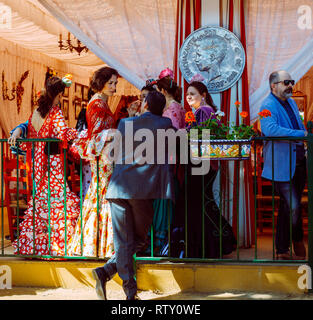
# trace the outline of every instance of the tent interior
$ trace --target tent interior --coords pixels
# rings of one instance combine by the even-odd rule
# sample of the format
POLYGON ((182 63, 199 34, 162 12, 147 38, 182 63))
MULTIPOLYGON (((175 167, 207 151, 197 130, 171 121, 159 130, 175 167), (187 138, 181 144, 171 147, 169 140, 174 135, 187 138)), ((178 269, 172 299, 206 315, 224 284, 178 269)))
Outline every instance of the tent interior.
MULTIPOLYGON (((115 1, 109 0, 103 1, 71 0, 67 1, 55 0, 0 0, 0 70, 2 74, 2 94, 0 98, 2 109, 9 112, 1 112, 0 124, 5 134, 22 121, 26 121, 32 110, 36 93, 42 88, 47 67, 54 69, 61 76, 70 72, 73 76, 73 84, 62 103, 69 126, 75 126, 77 114, 87 101, 85 91, 93 72, 101 66, 108 65, 117 69, 122 77, 119 81, 116 94, 111 100, 112 110, 116 109, 123 96, 137 96, 146 79, 157 77, 160 71, 166 67, 173 68, 177 16, 178 6, 189 1, 152 1, 143 0, 115 1), (64 46, 69 36, 75 46, 78 37, 89 50, 79 53, 59 49, 59 42, 62 36, 64 46), (18 100, 17 93, 11 91, 20 83, 24 90, 18 100)), ((295 89, 296 99, 307 120, 313 120, 313 89, 310 85, 313 74, 311 53, 313 46, 312 27, 304 29, 297 27, 297 22, 301 17, 300 6, 311 8, 311 0, 286 0, 272 1, 247 0, 245 4, 246 17, 247 59, 251 121, 255 120, 262 100, 269 91, 267 78, 270 72, 279 68, 283 68, 290 72, 297 82, 295 89)), ((212 5, 202 0, 202 26, 210 24, 212 5)), ((227 8, 227 0, 213 0, 222 3, 227 8)), ((234 0, 234 9, 238 4, 239 0, 234 0)))
MULTIPOLYGON (((66 41, 70 35, 73 46, 77 46, 77 39, 61 24, 36 0, 18 1, 0 1, 0 21, 0 54, 0 71, 2 76, 1 89, 2 87, 0 124, 2 129, 1 138, 7 136, 11 129, 18 124, 27 120, 33 110, 38 92, 43 88, 46 71, 49 67, 61 77, 68 73, 72 74, 73 78, 72 85, 65 93, 61 103, 65 117, 70 127, 75 127, 78 115, 81 109, 86 106, 89 81, 94 71, 99 68, 107 65, 91 51, 83 52, 79 55, 76 51, 60 50, 59 45, 60 37, 66 41), (19 96, 16 91, 18 84, 24 90, 19 96), (10 18, 10 28, 5 28, 5 22, 10 18), (3 8, 10 8, 9 15, 3 8)), ((110 99, 110 105, 114 111, 123 104, 123 101, 127 101, 126 97, 136 98, 140 92, 133 84, 121 77, 118 82, 116 93, 110 99)))
MULTIPOLYGON (((103 66, 108 65, 118 70, 120 76, 116 93, 108 103, 114 112, 130 99, 137 97, 146 80, 157 77, 161 71, 167 67, 175 70, 175 49, 179 39, 184 41, 187 31, 191 32, 184 23, 188 19, 193 20, 195 16, 185 14, 187 6, 193 3, 201 3, 201 22, 198 26, 215 25, 226 27, 229 16, 229 2, 233 3, 235 15, 233 32, 240 38, 242 31, 240 27, 240 5, 244 2, 244 11, 247 67, 248 101, 251 123, 257 119, 261 103, 269 92, 268 77, 273 70, 287 70, 297 82, 294 88, 294 97, 307 122, 313 118, 313 58, 312 0, 133 0, 0 0, 0 70, 1 74, 0 115, 1 138, 8 137, 10 131, 19 124, 27 120, 34 109, 37 93, 43 87, 46 71, 49 66, 60 76, 70 73, 73 77, 73 83, 62 99, 62 108, 69 127, 75 127, 79 111, 88 103, 87 92, 90 79, 94 71, 103 66), (77 39, 90 50, 79 53, 59 49, 60 39, 66 46, 68 37, 76 47, 77 39), (299 27, 298 23, 304 13, 299 12, 299 8, 303 6, 311 10, 305 22, 311 17, 311 25, 304 29, 299 27)), ((245 219, 252 218, 244 204, 248 194, 240 193, 240 243, 250 246, 253 241, 253 236, 245 219)), ((242 78, 231 90, 229 120, 236 119, 235 101, 239 100, 243 102, 241 90, 243 82, 242 78)), ((218 109, 222 107, 222 93, 212 95, 218 109)), ((246 176, 240 178, 240 190, 244 190, 248 180, 246 176)))

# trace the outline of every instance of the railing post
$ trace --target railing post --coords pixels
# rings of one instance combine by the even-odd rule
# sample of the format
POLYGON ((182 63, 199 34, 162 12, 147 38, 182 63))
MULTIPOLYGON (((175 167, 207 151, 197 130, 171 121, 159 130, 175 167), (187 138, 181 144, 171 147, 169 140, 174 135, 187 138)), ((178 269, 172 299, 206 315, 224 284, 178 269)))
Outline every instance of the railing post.
POLYGON ((4 256, 4 146, 4 142, 1 142, 1 251, 2 251, 1 255, 4 256))
MULTIPOLYGON (((310 120, 307 125, 308 129, 307 143, 308 149, 307 157, 308 169, 308 262, 311 269, 312 271, 313 267, 313 212, 313 133, 312 135, 313 124, 310 120)), ((311 288, 313 288, 313 281, 311 276, 311 288)), ((308 291, 309 293, 313 293, 313 289, 309 289, 308 291)))

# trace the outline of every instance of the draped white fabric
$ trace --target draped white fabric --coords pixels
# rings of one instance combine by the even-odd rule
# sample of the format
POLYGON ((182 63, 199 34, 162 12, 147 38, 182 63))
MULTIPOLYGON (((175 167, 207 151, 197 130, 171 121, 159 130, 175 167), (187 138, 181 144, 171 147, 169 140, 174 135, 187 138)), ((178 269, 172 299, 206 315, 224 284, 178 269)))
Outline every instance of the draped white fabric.
POLYGON ((163 68, 168 67, 173 68, 174 43, 175 37, 176 0, 108 0, 104 1, 94 0, 38 0, 51 13, 69 30, 99 57, 104 62, 117 69, 122 76, 138 88, 143 86, 147 78, 156 77, 163 68))
POLYGON ((0 28, 0 37, 16 43, 28 49, 35 50, 54 58, 67 62, 83 66, 92 71, 105 64, 91 52, 81 53, 80 57, 77 53, 72 54, 68 51, 60 51, 58 46, 59 34, 63 34, 63 39, 67 39, 68 30, 60 23, 45 9, 35 0, 29 3, 29 0, 0 0, 0 6, 6 5, 11 9, 12 15, 12 19, 11 28, 0 28))
MULTIPOLYGON (((29 69, 29 75, 22 84, 24 91, 20 111, 18 113, 16 95, 14 100, 3 99, 3 95, 0 93, 0 104, 1 108, 0 119, 0 125, 7 135, 17 124, 27 121, 31 113, 32 83, 34 95, 43 88, 47 66, 52 66, 59 76, 63 76, 68 73, 73 74, 73 83, 76 82, 88 86, 89 82, 90 72, 82 67, 63 62, 47 56, 33 50, 29 50, 8 41, 0 39, 0 67, 1 77, 3 71, 4 79, 7 83, 9 97, 12 98, 11 92, 13 85, 13 81, 17 85, 22 75, 29 69)), ((68 122, 70 126, 74 127, 76 123, 74 106, 72 102, 74 98, 74 84, 69 90, 69 97, 67 98, 69 102, 69 118, 68 122)), ((3 88, 3 82, 0 87, 3 88)))
POLYGON ((249 0, 247 10, 247 42, 248 46, 247 50, 249 79, 250 106, 251 120, 256 118, 263 99, 270 91, 268 81, 270 73, 276 70, 281 69, 287 70, 297 82, 313 65, 313 29, 300 29, 298 23, 304 13, 297 10, 302 6, 307 6, 307 8, 313 10, 313 0, 277 0, 273 1, 269 0, 249 0))
MULTIPOLYGON (((68 123, 71 127, 75 127, 76 123, 75 114, 75 108, 73 102, 75 94, 75 82, 87 86, 89 85, 89 80, 92 74, 89 69, 52 58, 33 50, 29 50, 4 39, 0 39, 0 73, 4 75, 4 79, 7 83, 8 89, 8 94, 11 99, 12 96, 11 91, 13 87, 13 81, 17 85, 23 73, 29 70, 29 74, 23 83, 24 90, 20 112, 17 109, 17 102, 16 97, 11 102, 7 99, 3 100, 3 96, 0 92, 0 104, 1 108, 0 119, 0 126, 6 134, 18 124, 27 120, 32 110, 31 109, 32 83, 33 85, 33 95, 43 88, 46 70, 48 66, 53 68, 59 76, 63 76, 68 73, 73 74, 73 84, 69 90, 69 97, 67 99, 69 103, 69 116, 68 123)), ((122 95, 136 96, 141 92, 124 79, 119 77, 116 94, 111 98, 113 111, 115 110, 122 95)), ((1 83, 1 89, 5 86, 1 83)))
MULTIPOLYGON (((48 66, 53 68, 60 76, 70 72, 73 76, 73 86, 70 88, 68 100, 69 104, 69 115, 68 124, 73 127, 76 123, 75 114, 75 109, 73 104, 74 94, 74 84, 77 83, 88 86, 90 78, 94 70, 106 65, 103 61, 90 51, 79 56, 77 53, 69 53, 69 51, 60 51, 58 47, 59 33, 63 33, 63 38, 67 38, 68 30, 60 23, 42 6, 35 0, 0 0, 0 14, 2 14, 4 6, 10 9, 12 19, 10 28, 6 28, 2 25, 3 21, 0 15, 0 73, 4 73, 5 81, 8 83, 9 97, 14 81, 16 85, 24 72, 28 70, 31 72, 23 83, 24 91, 20 111, 17 110, 17 99, 10 100, 6 99, 0 93, 0 105, 2 111, 0 115, 0 125, 6 135, 18 124, 27 120, 31 112, 31 107, 32 85, 33 83, 33 95, 43 87, 45 74, 48 66)), ((123 78, 119 78, 116 94, 111 98, 114 103, 112 107, 115 109, 122 95, 129 95, 134 96, 139 94, 139 90, 123 78)), ((2 82, 0 87, 3 88, 2 82)))
MULTIPOLYGON (((160 70, 167 66, 173 68, 173 51, 175 40, 176 0, 163 1, 158 0, 8 0, 0 0, 0 6, 7 5, 12 9, 12 29, 0 28, 0 37, 16 43, 28 49, 35 50, 57 59, 82 66, 91 72, 107 63, 118 69, 122 76, 139 88, 144 84, 145 79, 158 76, 160 70), (92 50, 79 55, 59 50, 58 43, 60 32, 65 39, 69 30, 92 50)), ((255 119, 262 100, 269 93, 268 76, 275 69, 285 69, 291 73, 295 80, 299 80, 310 68, 313 64, 312 54, 313 50, 313 29, 302 30, 297 26, 302 13, 297 10, 302 6, 307 6, 313 11, 312 0, 248 0, 247 5, 247 58, 249 77, 251 120, 255 119)), ((208 2, 203 1, 203 24, 211 24, 212 10, 207 11, 208 2)), ((131 90, 133 95, 138 93, 131 90)))
MULTIPOLYGON (((75 69, 76 65, 80 66, 84 74, 88 75, 86 79, 88 81, 94 71, 99 68, 107 65, 91 51, 87 53, 83 52, 80 56, 75 52, 71 53, 68 51, 60 51, 58 46, 59 34, 62 34, 64 40, 67 40, 68 30, 36 0, 0 0, 0 9, 6 6, 11 10, 12 16, 11 28, 7 28, 0 26, 0 38, 13 42, 24 48, 46 55, 41 62, 45 64, 43 61, 48 61, 53 62, 50 66, 55 69, 59 68, 57 65, 67 63, 75 69)), ((138 89, 122 78, 120 78, 118 84, 116 93, 118 96, 127 95, 138 95, 138 89)), ((71 67, 67 69, 72 74, 71 67)), ((72 34, 71 39, 75 40, 72 34)), ((5 66, 6 61, 2 61, 5 66)))

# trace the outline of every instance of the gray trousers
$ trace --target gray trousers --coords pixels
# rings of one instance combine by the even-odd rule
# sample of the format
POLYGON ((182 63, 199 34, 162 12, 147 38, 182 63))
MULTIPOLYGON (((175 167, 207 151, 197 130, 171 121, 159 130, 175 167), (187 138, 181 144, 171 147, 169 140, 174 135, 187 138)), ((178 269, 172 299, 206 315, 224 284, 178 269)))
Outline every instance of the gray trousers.
POLYGON ((137 284, 134 276, 133 255, 141 249, 145 244, 148 231, 153 219, 154 212, 152 199, 107 199, 110 201, 114 240, 114 247, 115 253, 104 266, 104 270, 111 279, 117 272, 123 281, 123 288, 127 297, 131 297, 137 293, 137 284))

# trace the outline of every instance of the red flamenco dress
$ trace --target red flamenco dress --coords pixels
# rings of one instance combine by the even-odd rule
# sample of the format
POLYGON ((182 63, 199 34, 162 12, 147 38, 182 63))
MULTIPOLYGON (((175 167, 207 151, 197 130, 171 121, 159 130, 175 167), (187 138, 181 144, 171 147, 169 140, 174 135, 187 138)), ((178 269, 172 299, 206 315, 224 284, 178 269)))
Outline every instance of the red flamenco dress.
POLYGON ((73 153, 77 152, 81 158, 90 161, 91 171, 91 182, 82 207, 82 217, 79 217, 73 236, 70 241, 69 246, 69 254, 74 256, 97 257, 103 258, 112 256, 114 252, 113 241, 113 232, 110 205, 105 197, 110 179, 113 171, 113 166, 109 158, 110 129, 116 128, 116 123, 108 105, 99 95, 95 95, 87 107, 86 117, 88 126, 88 130, 83 130, 73 144, 73 153), (99 179, 97 179, 97 170, 99 175, 99 179))
MULTIPOLYGON (((66 202, 64 192, 64 169, 63 160, 64 156, 63 151, 59 154, 50 155, 50 187, 48 181, 48 157, 44 151, 46 142, 34 142, 34 165, 35 197, 30 198, 23 222, 19 226, 19 239, 14 241, 13 245, 15 250, 15 254, 31 255, 46 256, 44 255, 59 256, 63 256, 67 254, 65 247, 65 236, 67 239, 67 245, 74 231, 77 219, 80 213, 79 198, 71 191, 66 182, 66 202), (65 202, 66 204, 66 220, 65 217, 65 202), (49 189, 50 191, 50 206, 49 203, 49 189), (33 202, 36 206, 34 211, 33 202)), ((67 127, 61 109, 55 105, 51 109, 39 131, 37 133, 32 124, 32 115, 29 119, 28 124, 28 134, 27 138, 57 138, 61 140, 65 143, 77 137, 77 131, 67 127)), ((20 147, 27 150, 27 157, 31 170, 33 170, 32 155, 32 143, 25 143, 20 147)))

